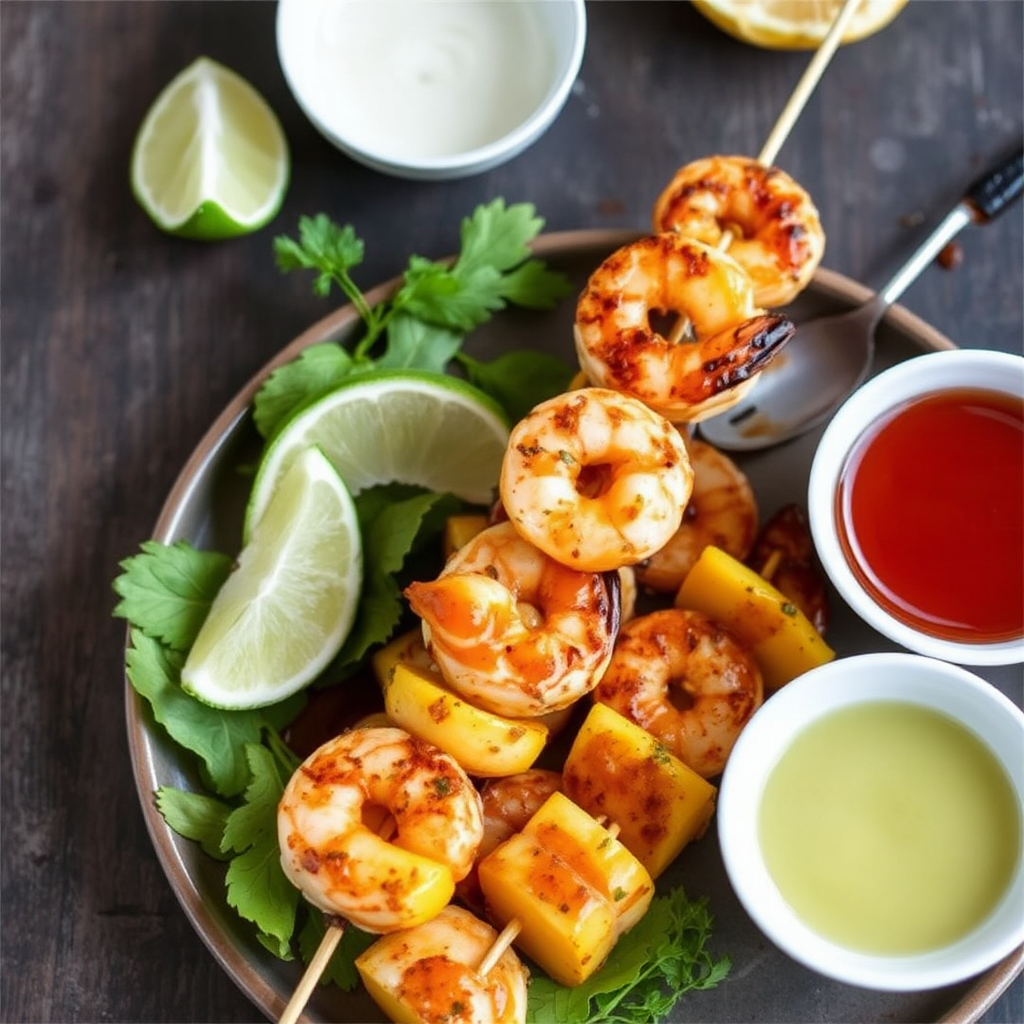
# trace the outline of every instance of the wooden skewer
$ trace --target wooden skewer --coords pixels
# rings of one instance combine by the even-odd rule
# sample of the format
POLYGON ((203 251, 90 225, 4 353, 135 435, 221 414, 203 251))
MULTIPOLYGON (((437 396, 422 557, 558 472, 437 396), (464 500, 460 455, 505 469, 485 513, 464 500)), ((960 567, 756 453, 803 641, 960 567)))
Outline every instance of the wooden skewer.
MULTIPOLYGON (((846 29, 861 0, 845 0, 828 31, 775 123, 757 158, 758 164, 767 165, 773 163, 831 59, 841 42, 846 29)), ((679 343, 691 328, 688 318, 680 316, 675 323, 668 339, 671 344, 679 343)), ((733 239, 732 230, 726 230, 719 239, 716 248, 724 253, 729 247, 733 239)))
MULTIPOLYGON (((295 1024, 314 990, 343 936, 347 923, 343 917, 325 915, 325 920, 330 922, 320 943, 284 1010, 278 1020, 278 1024, 295 1024)), ((396 820, 389 815, 377 829, 377 834, 384 840, 390 839, 397 829, 396 820)))

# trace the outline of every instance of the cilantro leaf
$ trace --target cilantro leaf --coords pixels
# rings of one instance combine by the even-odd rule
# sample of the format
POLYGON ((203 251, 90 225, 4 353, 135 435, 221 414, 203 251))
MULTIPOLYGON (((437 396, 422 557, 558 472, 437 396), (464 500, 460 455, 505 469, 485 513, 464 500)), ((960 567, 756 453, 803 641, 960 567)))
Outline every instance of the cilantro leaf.
POLYGON ((210 783, 220 795, 227 797, 239 794, 250 776, 244 753, 245 744, 259 742, 263 717, 259 711, 227 711, 210 707, 191 697, 180 687, 180 671, 185 658, 182 653, 168 649, 135 627, 131 632, 131 645, 126 656, 128 677, 134 689, 149 702, 156 720, 176 743, 195 754, 202 760, 210 783))
POLYGON ((220 553, 198 550, 182 539, 171 546, 152 540, 141 543, 141 552, 120 562, 122 573, 113 581, 113 589, 121 597, 112 614, 127 620, 140 631, 175 650, 184 651, 191 646, 209 610, 210 605, 231 570, 232 559, 220 553))
POLYGON ((410 315, 399 310, 390 320, 385 351, 375 362, 379 368, 418 369, 443 374, 451 360, 462 344, 463 338, 461 334, 410 315))
POLYGON ((553 308, 559 300, 572 294, 573 289, 567 278, 562 274, 551 271, 543 261, 532 259, 504 276, 501 285, 501 294, 507 301, 525 308, 540 310, 553 308))
POLYGON ((618 941, 603 967, 580 986, 567 988, 542 975, 535 975, 530 982, 527 1020, 542 1024, 589 1024, 600 1021, 606 1024, 658 1024, 686 992, 711 988, 724 979, 730 968, 729 958, 714 959, 706 948, 713 924, 704 899, 691 902, 682 888, 676 888, 667 895, 655 898, 645 917, 618 941))
POLYGON ((565 390, 570 382, 573 372, 569 366, 555 356, 532 350, 515 350, 506 353, 489 362, 479 361, 465 353, 459 353, 456 358, 463 367, 470 382, 499 402, 514 422, 520 420, 537 404, 565 390))
POLYGON ((207 795, 164 786, 159 788, 155 795, 157 807, 170 828, 180 835, 198 842, 205 853, 216 859, 227 859, 221 848, 221 842, 226 822, 232 808, 227 803, 207 795))
POLYGON ((253 419, 259 433, 265 438, 272 436, 283 422, 302 405, 330 391, 353 372, 354 362, 350 354, 338 343, 326 342, 313 345, 303 350, 298 357, 273 371, 262 384, 254 399, 253 419))
POLYGON ((467 274, 487 264, 500 271, 507 271, 522 263, 530 257, 529 243, 539 234, 544 225, 544 220, 536 215, 534 206, 526 202, 506 207, 505 200, 499 197, 488 204, 478 206, 469 217, 463 219, 460 230, 461 246, 455 270, 460 275, 467 274))
POLYGON ((370 488, 355 498, 363 539, 365 573, 359 611, 353 628, 334 664, 334 670, 356 663, 375 645, 389 639, 401 619, 404 609, 400 587, 394 577, 402 568, 432 508, 447 497, 431 492, 423 492, 399 501, 389 501, 388 495, 393 492, 386 488, 370 488))
POLYGON ((291 940, 295 930, 299 891, 287 878, 281 866, 277 834, 277 807, 283 793, 285 782, 275 757, 266 747, 251 743, 245 745, 245 754, 251 777, 242 802, 228 817, 221 844, 222 852, 235 854, 227 870, 227 902, 244 918, 257 926, 262 942, 284 959, 289 957, 291 940))

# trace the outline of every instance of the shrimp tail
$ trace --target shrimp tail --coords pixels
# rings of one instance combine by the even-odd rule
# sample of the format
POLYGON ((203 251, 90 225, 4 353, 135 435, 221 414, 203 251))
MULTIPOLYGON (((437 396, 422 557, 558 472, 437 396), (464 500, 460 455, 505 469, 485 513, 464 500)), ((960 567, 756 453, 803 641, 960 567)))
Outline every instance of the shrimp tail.
POLYGON ((783 315, 764 314, 753 317, 723 331, 708 342, 709 346, 723 353, 704 361, 702 368, 712 392, 718 394, 746 381, 764 368, 778 353, 794 334, 796 329, 794 323, 783 315))

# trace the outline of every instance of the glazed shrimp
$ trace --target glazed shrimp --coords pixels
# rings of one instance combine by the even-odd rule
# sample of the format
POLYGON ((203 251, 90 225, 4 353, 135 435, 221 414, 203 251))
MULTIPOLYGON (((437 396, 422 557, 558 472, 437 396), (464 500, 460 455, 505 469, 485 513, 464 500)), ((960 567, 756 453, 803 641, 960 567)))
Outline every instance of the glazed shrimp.
POLYGON ((747 556, 753 545, 758 525, 758 511, 753 491, 745 475, 729 457, 702 440, 685 438, 694 476, 693 492, 684 512, 682 524, 665 546, 636 568, 639 585, 664 593, 675 593, 707 544, 718 546, 742 562, 747 556))
POLYGON ((784 171, 738 156, 711 156, 682 166, 656 201, 653 214, 654 231, 673 231, 716 247, 720 246, 727 231, 731 237, 727 250, 750 276, 754 284, 754 301, 760 306, 773 307, 788 304, 808 284, 824 253, 825 239, 818 212, 808 193, 784 171))
POLYGON ((590 382, 635 397, 674 422, 694 422, 728 409, 748 391, 754 377, 794 334, 794 325, 783 316, 769 315, 755 305, 750 278, 733 258, 703 243, 669 232, 643 238, 612 253, 592 274, 577 304, 574 332, 576 351, 583 372, 590 382), (693 332, 693 340, 671 341, 656 329, 651 316, 686 318, 693 332))
POLYGON ((278 808, 278 834, 283 871, 312 904, 327 912, 343 916, 367 932, 384 933, 413 926, 434 916, 451 898, 455 883, 469 873, 483 834, 481 802, 476 789, 453 758, 397 728, 363 728, 344 733, 320 747, 298 767, 286 787, 278 808), (395 836, 389 842, 365 823, 382 806, 394 818, 395 836))
POLYGON ((529 541, 563 564, 587 571, 614 570, 643 560, 662 546, 678 527, 692 487, 692 472, 682 439, 669 422, 637 400, 602 388, 582 388, 542 402, 512 429, 501 470, 499 487, 502 502, 515 528, 529 541))
POLYGON ((485 529, 450 558, 436 581, 411 583, 404 591, 411 607, 421 618, 425 646, 450 687, 483 709, 511 718, 533 717, 565 708, 592 690, 610 657, 619 623, 618 574, 582 572, 562 565, 520 536, 511 522, 506 521, 485 529))
POLYGON ((526 1020, 528 972, 512 948, 506 948, 485 976, 478 970, 498 936, 496 929, 467 910, 451 904, 426 924, 381 938, 358 957, 354 964, 372 996, 394 1020, 413 1020, 427 1024, 521 1024, 526 1020))
POLYGON ((611 663, 593 696, 644 728, 702 777, 710 778, 720 774, 741 730, 763 701, 763 678, 754 656, 720 625, 701 613, 674 608, 656 611, 633 620, 622 628, 611 663))

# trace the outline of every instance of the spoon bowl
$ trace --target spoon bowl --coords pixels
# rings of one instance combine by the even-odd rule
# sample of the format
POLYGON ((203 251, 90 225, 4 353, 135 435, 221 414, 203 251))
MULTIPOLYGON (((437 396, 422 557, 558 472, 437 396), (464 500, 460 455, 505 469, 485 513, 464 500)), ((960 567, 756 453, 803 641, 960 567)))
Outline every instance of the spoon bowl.
POLYGON ((1024 148, 1005 159, 971 185, 963 197, 881 290, 859 307, 849 312, 799 323, 795 334, 779 355, 760 372, 756 387, 725 413, 701 422, 700 433, 710 444, 729 451, 755 451, 778 444, 802 434, 825 421, 868 376, 874 356, 876 328, 890 306, 964 227, 971 223, 988 223, 1024 192, 1024 148))

